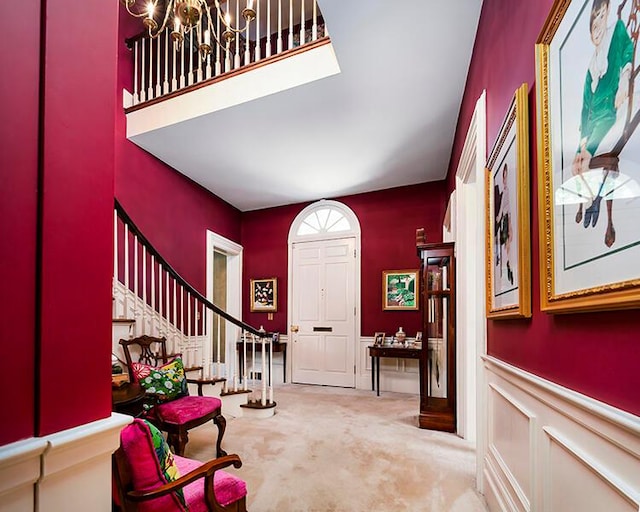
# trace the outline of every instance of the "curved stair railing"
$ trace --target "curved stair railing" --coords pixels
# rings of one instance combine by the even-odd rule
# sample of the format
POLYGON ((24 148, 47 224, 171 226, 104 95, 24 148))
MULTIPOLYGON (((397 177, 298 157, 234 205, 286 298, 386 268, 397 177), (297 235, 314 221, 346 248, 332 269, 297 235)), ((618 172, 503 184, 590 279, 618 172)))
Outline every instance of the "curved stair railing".
MULTIPOLYGON (((187 373, 199 371, 201 376, 206 381, 223 383, 222 395, 249 393, 249 406, 254 407, 275 407, 273 396, 272 369, 273 353, 272 334, 256 328, 237 319, 209 300, 178 274, 142 233, 117 200, 115 200, 114 221, 114 261, 113 274, 114 320, 130 319, 132 323, 129 336, 133 337, 144 334, 167 338, 167 349, 173 354, 182 354, 187 373), (251 366, 247 362, 247 343, 251 344, 251 366), (242 355, 236 353, 236 344, 241 341, 242 355), (256 370, 257 355, 260 360, 260 369, 256 370), (241 369, 238 363, 240 359, 244 362, 241 369), (259 391, 249 389, 249 383, 259 391)), ((123 359, 118 340, 114 340, 113 352, 123 359)))

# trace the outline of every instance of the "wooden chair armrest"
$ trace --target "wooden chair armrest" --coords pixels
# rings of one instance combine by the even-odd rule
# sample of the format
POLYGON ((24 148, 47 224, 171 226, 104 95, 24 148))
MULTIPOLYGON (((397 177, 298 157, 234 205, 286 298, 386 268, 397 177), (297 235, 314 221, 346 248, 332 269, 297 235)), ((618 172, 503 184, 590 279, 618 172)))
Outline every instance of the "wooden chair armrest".
POLYGON ((203 477, 211 481, 211 487, 213 487, 213 476, 215 472, 226 467, 232 466, 237 469, 243 465, 237 453, 210 460, 210 461, 172 482, 163 485, 152 490, 142 491, 129 491, 126 495, 129 500, 137 502, 145 501, 163 496, 176 491, 193 482, 203 477))

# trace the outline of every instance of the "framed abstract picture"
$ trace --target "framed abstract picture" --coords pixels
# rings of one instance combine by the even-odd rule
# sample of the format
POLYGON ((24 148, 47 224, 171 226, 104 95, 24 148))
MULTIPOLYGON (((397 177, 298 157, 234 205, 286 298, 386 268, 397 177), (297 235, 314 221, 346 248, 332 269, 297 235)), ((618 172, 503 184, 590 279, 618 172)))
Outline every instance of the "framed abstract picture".
POLYGON ((251 279, 250 284, 250 296, 251 300, 250 309, 251 312, 277 312, 277 278, 273 278, 259 279, 251 279))
POLYGON ((541 284, 541 310, 555 313, 640 307, 640 149, 640 89, 637 22, 640 6, 638 0, 556 0, 536 46, 538 125, 538 146, 541 284))
POLYGON ((487 216, 486 221, 486 256, 487 268, 486 305, 487 317, 496 319, 505 318, 531 317, 530 225, 529 201, 528 84, 524 84, 516 91, 487 164, 486 179, 487 216))
POLYGON ((419 286, 418 279, 419 270, 391 270, 389 271, 383 271, 382 296, 383 310, 419 310, 418 306, 419 294, 417 288, 419 286))

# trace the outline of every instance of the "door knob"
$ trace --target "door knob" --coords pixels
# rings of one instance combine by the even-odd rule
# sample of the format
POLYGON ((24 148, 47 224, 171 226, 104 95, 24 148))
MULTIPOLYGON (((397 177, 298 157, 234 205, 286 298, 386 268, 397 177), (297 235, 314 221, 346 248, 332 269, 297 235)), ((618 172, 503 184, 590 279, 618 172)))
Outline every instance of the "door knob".
POLYGON ((291 325, 290 327, 290 331, 293 333, 297 333, 299 330, 299 326, 297 325, 291 325))

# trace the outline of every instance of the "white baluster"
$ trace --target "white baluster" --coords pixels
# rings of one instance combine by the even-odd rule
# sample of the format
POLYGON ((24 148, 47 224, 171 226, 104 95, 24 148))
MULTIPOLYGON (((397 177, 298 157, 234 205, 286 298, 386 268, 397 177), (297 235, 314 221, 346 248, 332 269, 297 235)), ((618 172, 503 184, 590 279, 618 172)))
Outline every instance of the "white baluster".
POLYGON ((173 328, 172 345, 172 350, 175 354, 180 350, 176 350, 176 331, 178 323, 177 322, 177 299, 176 301, 177 295, 177 283, 175 279, 172 279, 173 287, 173 324, 174 330, 173 328))
MULTIPOLYGON (((112 294, 114 298, 116 293, 118 276, 118 220, 117 211, 114 210, 114 240, 113 273, 112 294)), ((113 310, 112 314, 115 319, 117 313, 117 309, 116 301, 113 301, 113 310)))
POLYGON ((272 53, 271 42, 271 0, 267 0, 267 11, 266 18, 267 16, 266 33, 266 58, 270 57, 272 53))
MULTIPOLYGON (((221 73, 221 49, 219 45, 215 43, 216 51, 216 57, 214 71, 214 76, 219 76, 221 73)), ((216 34, 221 35, 220 28, 221 24, 219 16, 216 16, 216 34)))
POLYGON ((161 263, 159 261, 158 266, 158 316, 157 314, 158 330, 159 336, 165 336, 162 329, 163 325, 163 317, 164 313, 163 308, 163 268, 161 263))
MULTIPOLYGON (((238 69, 241 65, 240 56, 240 34, 236 34, 236 36, 234 40, 235 44, 234 61, 234 69, 238 69)), ((236 0, 236 21, 239 27, 240 14, 239 13, 239 0, 236 0)), ((248 39, 246 40, 247 44, 248 44, 248 39)))
MULTIPOLYGON (((189 66, 188 81, 188 85, 192 85, 194 82, 194 76, 193 55, 193 50, 190 43, 189 52, 189 66)), ((190 41, 192 44, 193 40, 193 29, 190 34, 190 41)))
POLYGON ((146 101, 146 83, 145 54, 145 40, 144 37, 141 41, 141 66, 140 70, 141 78, 140 101, 142 102, 146 101))
POLYGON ((153 41, 149 38, 149 48, 148 71, 148 81, 147 98, 150 100, 154 98, 153 79, 153 41))
POLYGON ((220 357, 221 349, 221 330, 220 315, 217 315, 217 349, 216 358, 217 362, 216 371, 216 376, 220 376, 221 370, 221 361, 220 357))
POLYGON ((318 36, 317 14, 317 0, 313 0, 313 12, 312 33, 312 39, 313 41, 317 40, 318 36))
POLYGON ((266 369, 265 337, 260 337, 262 347, 261 354, 261 384, 262 382, 261 391, 261 402, 264 407, 266 405, 267 395, 267 388, 266 369))
POLYGON ((156 97, 160 97, 162 95, 161 76, 161 58, 162 60, 160 44, 161 42, 161 36, 156 39, 156 69, 156 97))
POLYGON ((231 56, 230 48, 230 44, 231 43, 227 42, 225 48, 225 57, 224 68, 225 72, 227 72, 231 70, 231 61, 230 54, 231 56))
MULTIPOLYGON (((173 92, 173 91, 177 90, 177 76, 176 61, 177 63, 176 51, 172 51, 171 53, 172 69, 170 91, 173 92)), ((167 38, 168 40, 168 35, 167 38)))
POLYGON ((300 17, 301 15, 300 26, 300 46, 304 45, 306 41, 304 40, 306 39, 305 32, 305 0, 301 0, 301 12, 300 17))
POLYGON ((164 34, 165 48, 165 61, 164 72, 163 93, 166 94, 169 92, 169 83, 168 79, 169 73, 169 66, 168 62, 169 56, 169 40, 170 36, 168 30, 165 30, 164 34))
POLYGON ((150 274, 151 282, 151 332, 153 336, 157 335, 156 315, 156 311, 155 304, 156 306, 155 297, 155 258, 152 253, 150 262, 151 268, 151 276, 150 274))
POLYGON ((143 276, 142 281, 143 310, 142 313, 142 331, 147 333, 147 307, 148 309, 147 300, 147 258, 146 247, 144 244, 142 247, 143 251, 143 255, 142 272, 143 276))
POLYGON ((187 292, 187 333, 188 343, 191 344, 191 337, 192 333, 191 326, 191 299, 190 292, 187 292))
POLYGON ((187 40, 183 41, 180 47, 180 55, 181 53, 180 62, 180 88, 184 88, 185 86, 185 74, 184 70, 185 66, 185 57, 184 53, 185 51, 186 41, 187 40))
POLYGON ((139 295, 139 267, 138 248, 139 244, 137 235, 134 235, 134 302, 133 300, 134 306, 133 319, 135 319, 136 323, 134 323, 134 335, 137 335, 137 328, 138 330, 137 321, 139 313, 138 311, 139 295))
POLYGON ((271 404, 273 401, 273 388, 274 384, 273 375, 273 339, 272 337, 269 347, 269 397, 268 399, 271 404))
MULTIPOLYGON (((260 30, 261 8, 261 2, 257 2, 256 11, 257 15, 256 16, 256 24, 255 22, 256 30, 256 42, 255 59, 257 63, 262 57, 261 51, 260 36, 260 30)), ((268 30, 267 33, 268 36, 268 30)))
POLYGON ((282 31, 282 0, 278 0, 278 8, 277 31, 277 54, 281 54, 283 50, 282 31))
POLYGON ((203 68, 202 70, 203 60, 199 52, 199 48, 203 42, 203 35, 199 24, 196 31, 196 35, 198 42, 198 46, 197 60, 198 64, 197 73, 197 78, 196 82, 198 83, 203 80, 203 68))
POLYGON ((184 288, 182 284, 181 286, 181 296, 180 303, 181 301, 180 309, 180 313, 181 325, 180 329, 181 337, 180 351, 182 351, 184 346, 184 288))
POLYGON ((125 223, 124 226, 124 288, 124 318, 128 318, 128 310, 129 288, 129 237, 128 224, 125 223))
POLYGON ((293 0, 289 0, 289 28, 288 49, 294 48, 293 47, 293 0))
POLYGON ((136 105, 140 101, 138 85, 138 71, 139 73, 138 67, 139 61, 138 63, 139 57, 139 42, 136 40, 134 43, 134 62, 133 91, 134 89, 133 96, 133 104, 136 105))
POLYGON ((247 345, 246 347, 247 336, 244 330, 242 332, 242 337, 243 343, 242 347, 243 351, 243 366, 242 370, 243 380, 243 385, 244 391, 248 391, 247 374, 247 345))

